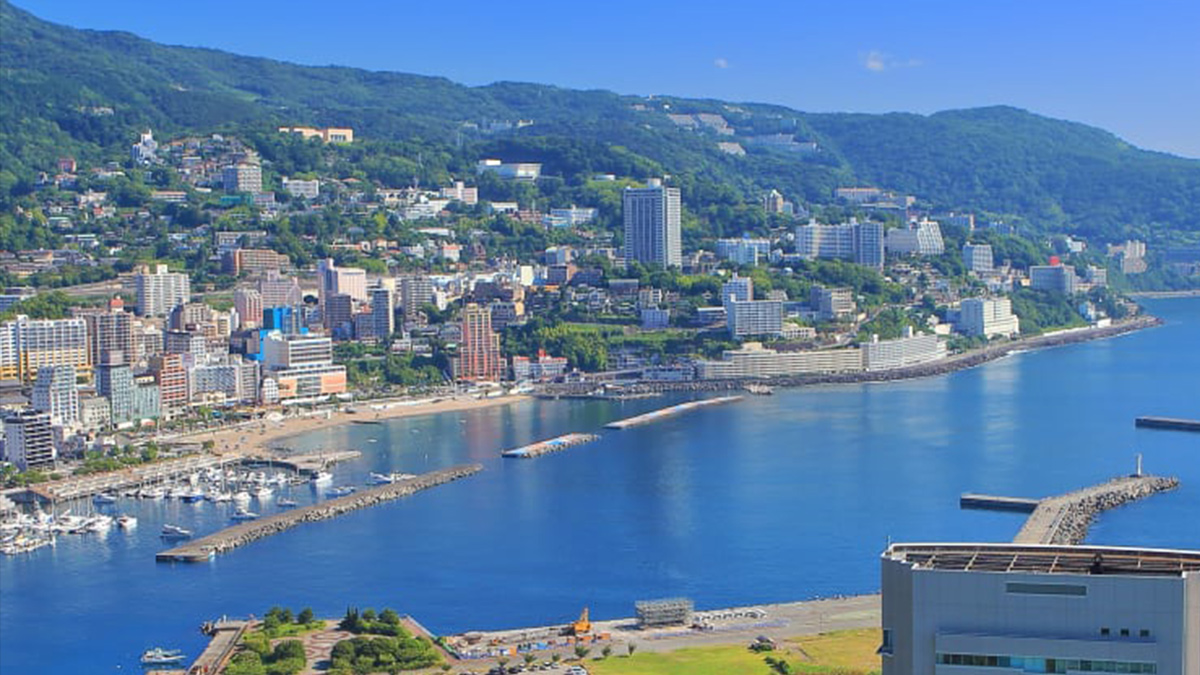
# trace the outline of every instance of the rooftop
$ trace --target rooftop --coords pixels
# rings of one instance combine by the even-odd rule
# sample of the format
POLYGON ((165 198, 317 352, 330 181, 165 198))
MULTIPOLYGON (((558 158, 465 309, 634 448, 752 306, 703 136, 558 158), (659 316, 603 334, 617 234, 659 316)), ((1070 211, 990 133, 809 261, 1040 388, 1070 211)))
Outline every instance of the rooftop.
POLYGON ((964 543, 942 544, 892 544, 884 554, 886 558, 906 562, 918 568, 957 571, 1068 574, 1146 575, 1181 575, 1185 572, 1200 572, 1200 551, 1094 546, 1031 545, 964 543))

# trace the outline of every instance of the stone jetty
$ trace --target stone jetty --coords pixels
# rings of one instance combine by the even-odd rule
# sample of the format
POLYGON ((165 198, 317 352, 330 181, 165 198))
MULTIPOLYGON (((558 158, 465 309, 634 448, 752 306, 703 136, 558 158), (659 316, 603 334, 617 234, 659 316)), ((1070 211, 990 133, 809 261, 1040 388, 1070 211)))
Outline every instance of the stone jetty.
POLYGON ((1018 544, 1037 544, 1078 545, 1085 539, 1092 522, 1099 513, 1151 495, 1178 487, 1178 478, 1135 474, 1066 494, 1041 500, 1014 540, 1018 544))
POLYGON ((691 401, 671 406, 632 417, 611 422, 605 425, 605 428, 620 430, 651 423, 700 408, 734 402, 742 400, 743 396, 725 396, 691 401))
POLYGON ((423 490, 472 475, 482 470, 482 464, 457 466, 362 490, 353 494, 231 526, 205 537, 186 542, 174 548, 158 553, 156 559, 161 562, 203 562, 216 555, 287 530, 304 523, 330 519, 354 510, 365 508, 410 495, 423 490))
POLYGON ((564 450, 570 447, 592 442, 599 439, 599 435, 580 433, 572 433, 508 450, 501 452, 502 457, 530 459, 549 453, 564 450))

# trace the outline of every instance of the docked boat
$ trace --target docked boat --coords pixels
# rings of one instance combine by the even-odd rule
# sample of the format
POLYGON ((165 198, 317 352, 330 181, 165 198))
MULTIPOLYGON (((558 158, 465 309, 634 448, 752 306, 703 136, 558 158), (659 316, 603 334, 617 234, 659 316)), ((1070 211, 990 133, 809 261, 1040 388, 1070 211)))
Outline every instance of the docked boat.
POLYGON ((323 483, 331 481, 333 477, 331 473, 327 471, 322 470, 315 473, 311 478, 311 482, 316 483, 323 483))
POLYGON ((99 505, 114 504, 117 500, 116 496, 108 493, 101 493, 93 496, 93 504, 99 505))
POLYGON ((263 486, 254 491, 253 496, 261 501, 261 500, 268 499, 273 496, 274 491, 271 487, 263 486))
POLYGON ((369 475, 369 482, 376 485, 391 484, 395 479, 394 474, 383 474, 372 472, 369 475))
POLYGON ((247 503, 251 500, 251 496, 249 492, 243 491, 239 491, 232 496, 232 500, 239 503, 247 503))
POLYGON ((136 527, 138 523, 138 519, 134 516, 128 514, 124 514, 119 516, 116 521, 119 528, 126 530, 128 530, 136 527))
POLYGON ((164 524, 162 529, 161 536, 168 539, 179 539, 190 538, 193 533, 191 531, 181 527, 169 524, 164 524))
POLYGON ((205 493, 200 490, 196 490, 184 494, 180 497, 183 502, 188 503, 196 503, 205 499, 205 493))
POLYGON ((276 502, 279 507, 284 508, 293 508, 298 506, 298 502, 294 500, 286 498, 282 498, 276 502))
POLYGON ((355 493, 355 488, 351 486, 344 486, 342 487, 335 487, 326 491, 326 495, 330 497, 340 497, 355 493))
POLYGON ((178 663, 186 658, 181 650, 168 650, 156 647, 143 653, 140 660, 142 665, 170 665, 178 663))
POLYGON ((239 507, 231 517, 232 520, 239 521, 243 521, 256 519, 260 516, 256 513, 251 512, 246 509, 239 507))

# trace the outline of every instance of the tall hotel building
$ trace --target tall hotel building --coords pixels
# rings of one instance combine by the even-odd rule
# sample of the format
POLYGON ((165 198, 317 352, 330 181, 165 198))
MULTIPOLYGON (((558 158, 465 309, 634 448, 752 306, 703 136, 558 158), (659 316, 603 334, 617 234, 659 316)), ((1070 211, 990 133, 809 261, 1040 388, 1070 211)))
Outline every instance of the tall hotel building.
POLYGON ((490 310, 486 307, 471 303, 464 308, 461 327, 461 343, 456 363, 455 376, 461 380, 476 380, 499 381, 506 371, 506 365, 501 357, 499 335, 492 330, 490 310))
POLYGON ((682 266, 681 209, 680 189, 663 186, 659 179, 651 179, 647 188, 625 188, 623 195, 624 239, 624 252, 626 263, 635 262, 659 265, 663 267, 678 267, 682 266))
POLYGON ((30 319, 22 314, 0 325, 0 379, 17 379, 31 384, 42 366, 71 365, 84 374, 90 374, 91 369, 86 322, 80 318, 56 319, 30 319))

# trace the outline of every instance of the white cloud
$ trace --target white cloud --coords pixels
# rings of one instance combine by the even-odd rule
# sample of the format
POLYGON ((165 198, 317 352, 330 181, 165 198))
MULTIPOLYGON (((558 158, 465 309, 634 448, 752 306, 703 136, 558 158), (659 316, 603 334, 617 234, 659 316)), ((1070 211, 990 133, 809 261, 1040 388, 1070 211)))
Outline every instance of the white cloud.
POLYGON ((727 59, 722 57, 719 57, 714 60, 713 64, 716 68, 721 69, 729 69, 730 65, 727 59))
POLYGON ((871 50, 862 56, 862 63, 865 69, 869 71, 878 73, 890 70, 905 68, 914 68, 923 65, 922 61, 918 59, 912 58, 905 60, 899 60, 886 53, 879 50, 871 50))

